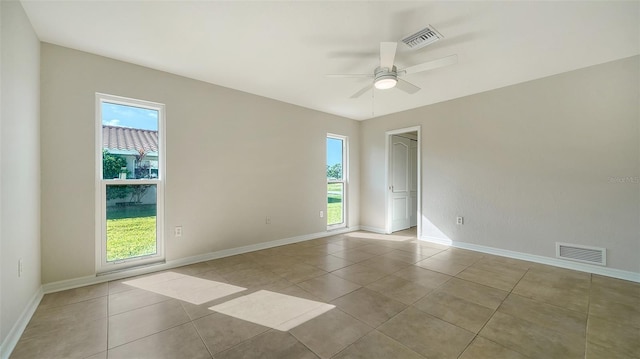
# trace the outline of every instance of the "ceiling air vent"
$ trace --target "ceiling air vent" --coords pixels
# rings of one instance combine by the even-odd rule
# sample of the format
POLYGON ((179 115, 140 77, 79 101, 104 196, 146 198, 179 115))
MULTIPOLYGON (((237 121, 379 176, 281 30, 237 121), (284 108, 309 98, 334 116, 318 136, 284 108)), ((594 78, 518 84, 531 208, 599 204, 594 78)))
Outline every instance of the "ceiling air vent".
POLYGON ((435 30, 430 24, 427 27, 413 34, 407 36, 403 38, 402 42, 406 44, 410 48, 414 50, 418 49, 437 41, 444 37, 435 30))
POLYGON ((579 262, 606 266, 606 249, 604 248, 585 246, 556 242, 556 257, 579 262))

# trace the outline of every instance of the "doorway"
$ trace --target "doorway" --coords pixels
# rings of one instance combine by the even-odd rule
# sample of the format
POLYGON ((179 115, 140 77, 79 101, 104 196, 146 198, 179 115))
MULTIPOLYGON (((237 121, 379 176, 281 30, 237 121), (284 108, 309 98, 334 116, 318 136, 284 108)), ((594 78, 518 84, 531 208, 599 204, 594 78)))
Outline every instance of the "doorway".
POLYGON ((419 238, 421 231, 419 218, 421 209, 420 192, 420 126, 386 132, 386 145, 387 143, 386 174, 387 191, 386 200, 386 233, 390 233, 415 228, 419 238))

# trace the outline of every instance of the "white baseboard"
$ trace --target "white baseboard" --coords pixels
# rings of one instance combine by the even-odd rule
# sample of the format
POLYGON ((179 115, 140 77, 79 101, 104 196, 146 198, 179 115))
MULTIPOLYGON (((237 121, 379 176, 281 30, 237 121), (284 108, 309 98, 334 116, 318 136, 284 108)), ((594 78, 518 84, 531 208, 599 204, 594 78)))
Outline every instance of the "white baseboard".
POLYGON ((37 308, 43 296, 42 285, 34 294, 29 301, 18 319, 9 332, 7 336, 0 346, 0 359, 8 359, 18 342, 26 327, 37 308))
POLYGON ((438 237, 422 236, 420 239, 420 240, 434 243, 439 244, 450 246, 452 245, 452 241, 448 239, 443 239, 438 237))
POLYGON ((449 245, 453 247, 506 257, 554 266, 574 270, 616 278, 640 283, 640 273, 580 263, 567 261, 561 259, 536 255, 486 246, 463 242, 459 242, 430 237, 421 237, 420 240, 441 244, 449 245))
POLYGON ((386 234, 386 232, 384 229, 375 227, 365 226, 359 226, 360 230, 362 230, 380 234, 386 234))
POLYGON ((42 290, 45 294, 90 285, 116 280, 138 275, 146 274, 215 259, 246 253, 299 242, 360 230, 359 226, 351 227, 287 238, 213 252, 198 255, 146 266, 123 271, 110 273, 102 275, 93 275, 49 283, 43 285, 42 290))

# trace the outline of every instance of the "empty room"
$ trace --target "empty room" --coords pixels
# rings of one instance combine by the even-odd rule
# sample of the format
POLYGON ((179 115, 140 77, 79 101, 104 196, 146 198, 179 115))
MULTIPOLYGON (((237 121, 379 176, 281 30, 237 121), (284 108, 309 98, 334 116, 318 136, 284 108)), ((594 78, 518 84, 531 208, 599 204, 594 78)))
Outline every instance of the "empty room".
POLYGON ((39 358, 368 358, 477 358, 640 359, 640 1, 70 1, 0 0, 0 359, 39 358))

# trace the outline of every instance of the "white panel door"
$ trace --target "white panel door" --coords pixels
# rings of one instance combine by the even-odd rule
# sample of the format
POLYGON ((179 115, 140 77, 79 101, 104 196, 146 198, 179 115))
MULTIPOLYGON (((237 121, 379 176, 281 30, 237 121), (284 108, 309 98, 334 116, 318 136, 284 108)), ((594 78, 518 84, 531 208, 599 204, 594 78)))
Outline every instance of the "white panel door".
POLYGON ((411 203, 410 192, 411 185, 410 180, 410 152, 411 140, 398 136, 392 136, 390 170, 391 183, 390 190, 392 193, 391 198, 392 212, 391 231, 393 232, 409 228, 410 224, 411 203))

